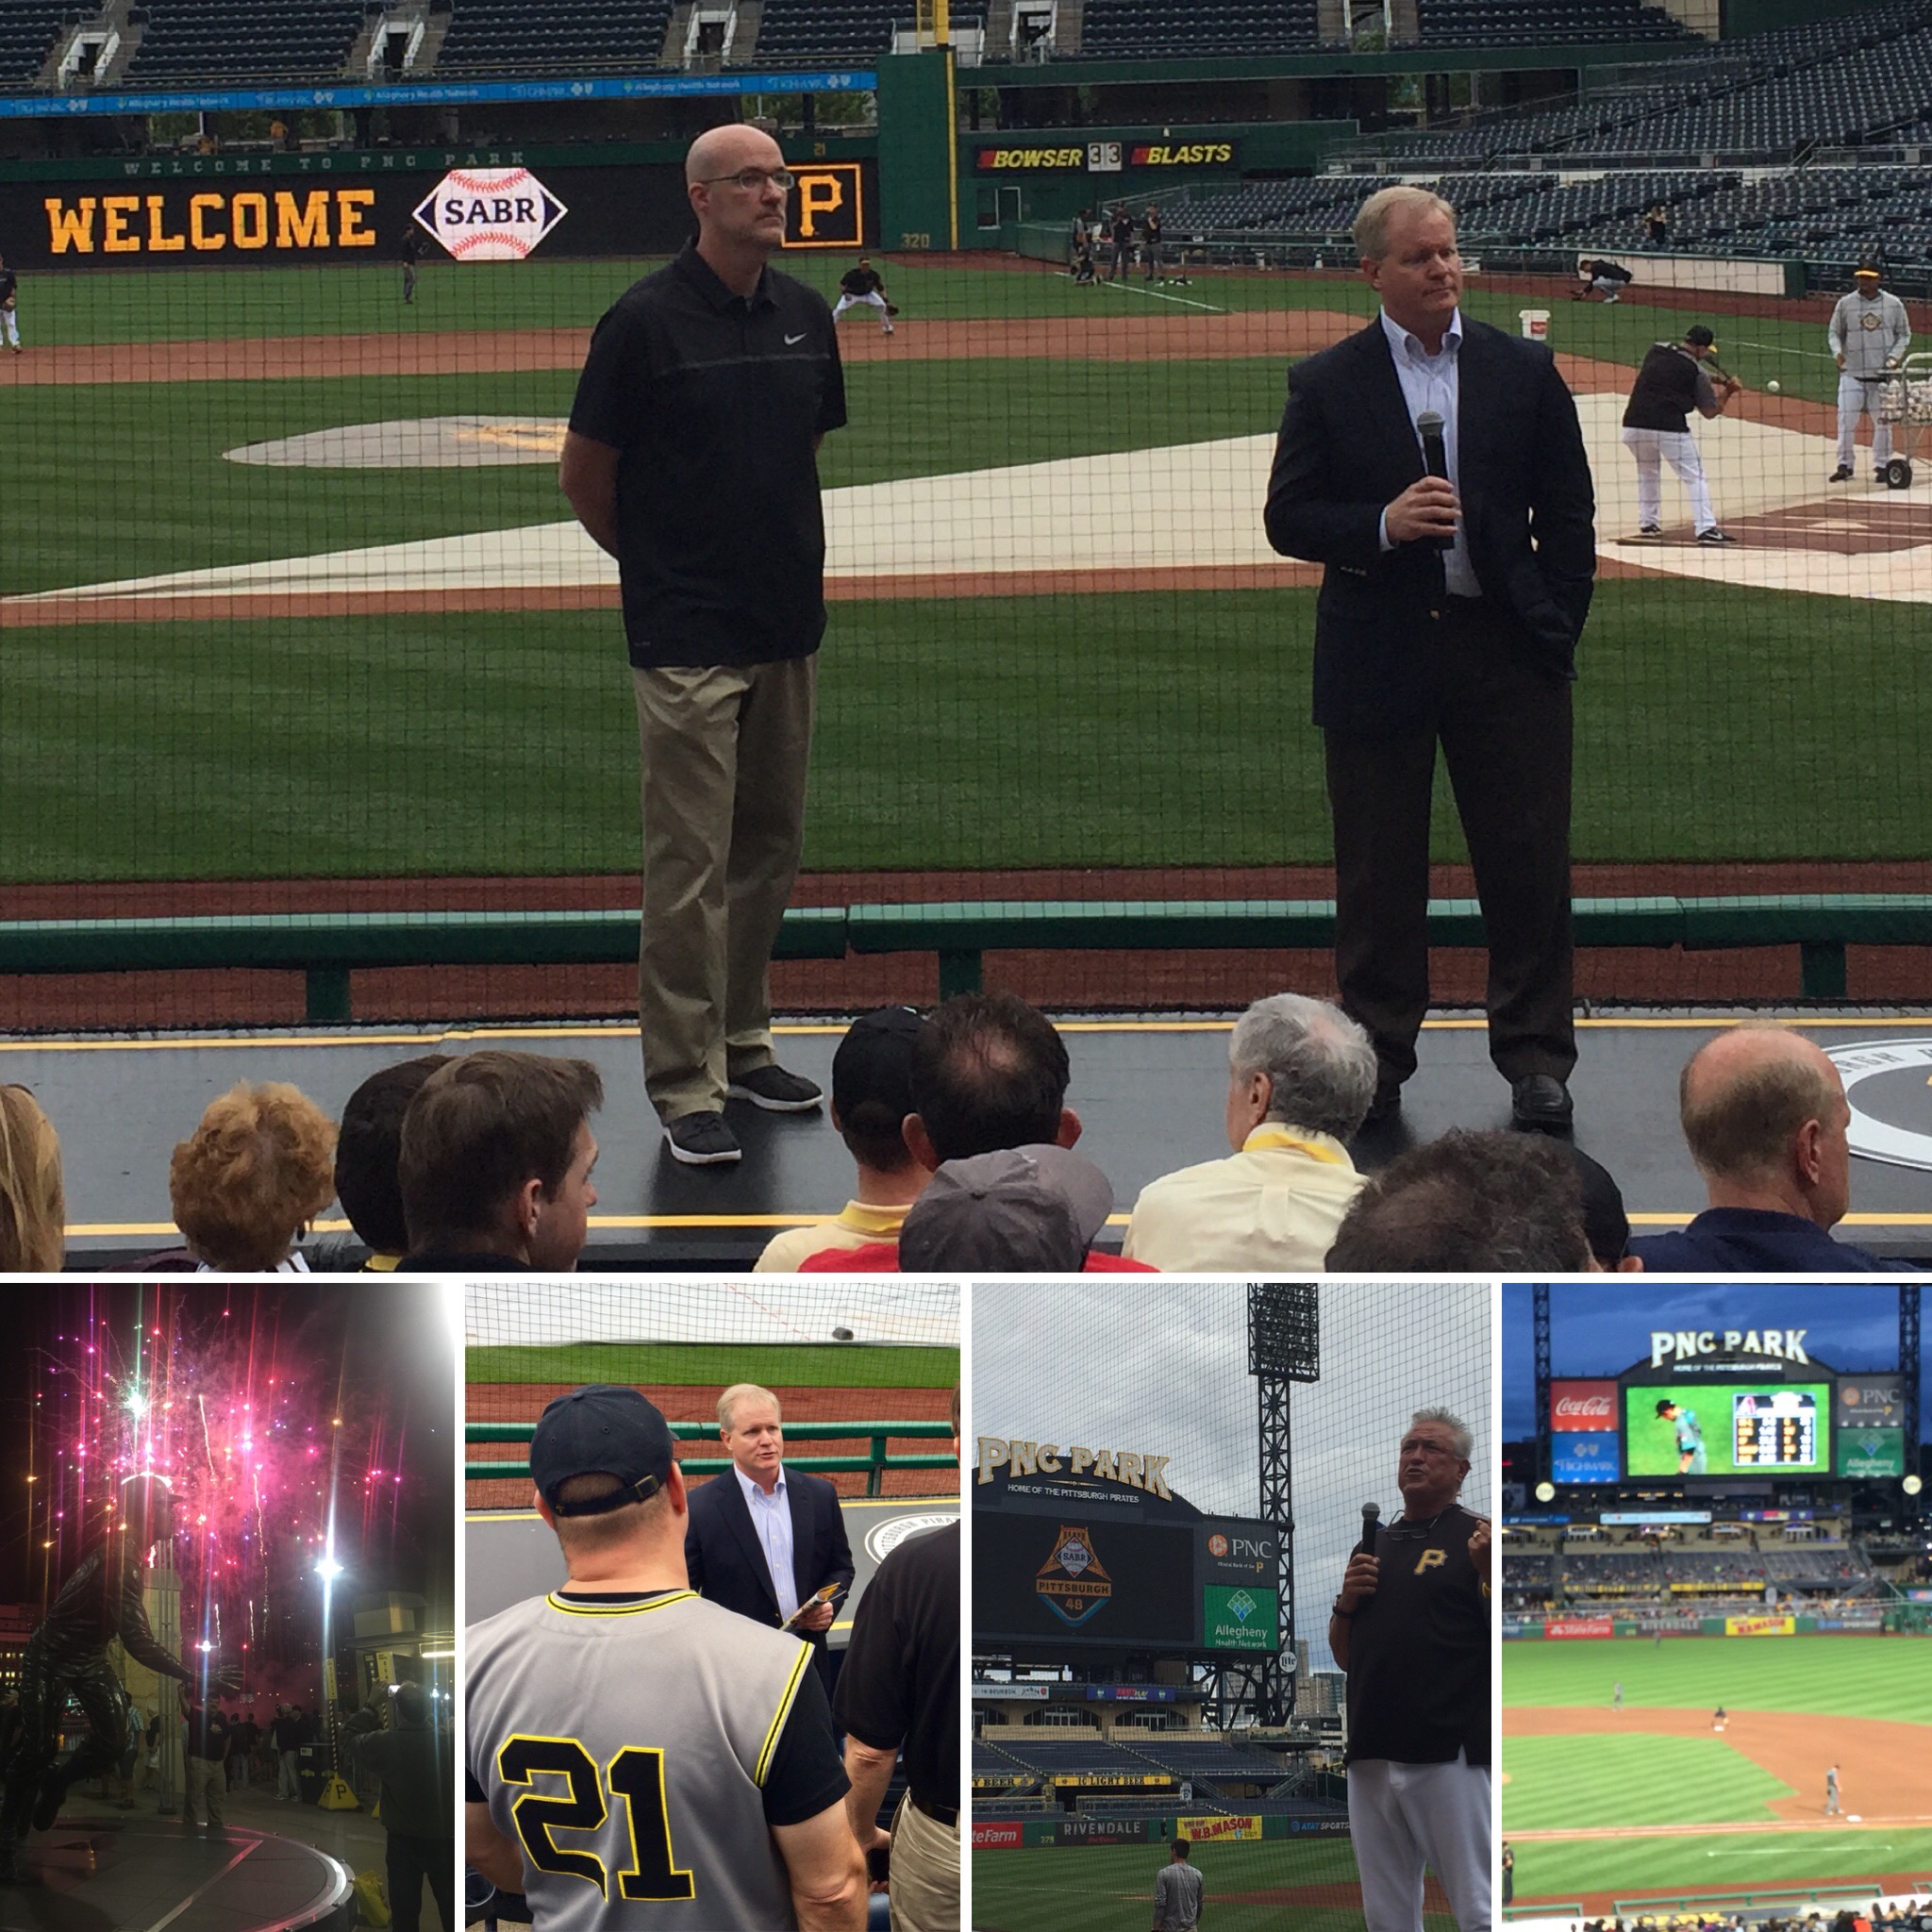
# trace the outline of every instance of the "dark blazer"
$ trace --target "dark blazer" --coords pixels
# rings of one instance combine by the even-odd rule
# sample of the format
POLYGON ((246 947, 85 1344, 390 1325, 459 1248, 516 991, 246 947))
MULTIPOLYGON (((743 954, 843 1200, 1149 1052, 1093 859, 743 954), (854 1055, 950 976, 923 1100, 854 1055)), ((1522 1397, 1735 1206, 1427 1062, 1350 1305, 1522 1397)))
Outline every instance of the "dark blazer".
POLYGON ((1642 1257, 1646 1272, 1673 1270, 1718 1274, 1824 1274, 1915 1272, 1913 1264, 1889 1260, 1848 1243, 1835 1241, 1827 1231, 1802 1217, 1767 1210, 1709 1208, 1683 1228, 1631 1240, 1630 1252, 1642 1257))
MULTIPOLYGON (((1314 723, 1354 734, 1399 732, 1424 722, 1431 702, 1430 611, 1444 594, 1441 553, 1418 542, 1379 550, 1379 523, 1385 507, 1425 473, 1421 447, 1409 418, 1388 340, 1378 315, 1365 329, 1292 367, 1265 511, 1266 533, 1277 552, 1325 565, 1315 633, 1314 723)), ((1467 544, 1478 582, 1522 654, 1561 680, 1574 677, 1574 648, 1590 606, 1595 564, 1592 486, 1574 403, 1547 348, 1464 316, 1458 383, 1458 477, 1467 544)))
MULTIPOLYGON (((764 1553, 734 1470, 726 1472, 691 1490, 685 1551, 690 1586, 706 1598, 776 1629, 780 1624, 778 1607, 764 1553)), ((785 1474, 791 1516, 794 1586, 800 1602, 829 1582, 852 1583, 855 1570, 834 1485, 824 1478, 788 1469, 785 1474)), ((822 1653, 826 1633, 803 1633, 822 1653)))

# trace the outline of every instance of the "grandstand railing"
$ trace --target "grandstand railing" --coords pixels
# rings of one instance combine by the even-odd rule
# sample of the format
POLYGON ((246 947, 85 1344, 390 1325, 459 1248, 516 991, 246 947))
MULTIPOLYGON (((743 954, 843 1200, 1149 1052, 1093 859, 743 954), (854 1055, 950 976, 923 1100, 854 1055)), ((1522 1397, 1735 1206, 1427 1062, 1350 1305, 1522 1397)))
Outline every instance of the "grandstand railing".
MULTIPOLYGON (((887 1470, 952 1470, 958 1467, 953 1455, 890 1453, 888 1439, 951 1440, 952 1424, 944 1420, 786 1424, 784 1432, 791 1441, 868 1440, 869 1451, 864 1455, 787 1457, 788 1467, 818 1474, 865 1473, 867 1496, 881 1495, 887 1470)), ((468 1423, 465 1426, 465 1443, 529 1443, 534 1434, 535 1423, 468 1423)), ((465 1481, 531 1479, 528 1459, 518 1462, 466 1462, 465 1481)), ((678 1468, 689 1475, 720 1475, 733 1467, 730 1457, 679 1457, 678 1468)), ((714 1424, 673 1421, 668 1425, 675 1441, 701 1441, 715 1438, 714 1424)))
MULTIPOLYGON (((545 966, 625 962, 636 958, 639 912, 625 908, 592 911, 271 914, 171 919, 0 921, 0 974, 214 969, 297 970, 305 974, 307 1023, 341 1025, 354 1020, 351 975, 355 969, 462 965, 545 966)), ((1336 930, 1333 900, 1190 901, 974 901, 794 908, 786 913, 774 957, 788 959, 909 953, 938 955, 941 997, 981 987, 985 952, 999 949, 1120 950, 1332 947, 1336 930)), ((1923 946, 1932 943, 1932 893, 1586 898, 1574 901, 1574 938, 1578 946, 1715 950, 1794 944, 1801 950, 1801 997, 1827 1002, 1847 997, 1847 946, 1923 946)), ((1473 898, 1431 901, 1427 934, 1433 946, 1480 946, 1486 941, 1479 905, 1473 898)))

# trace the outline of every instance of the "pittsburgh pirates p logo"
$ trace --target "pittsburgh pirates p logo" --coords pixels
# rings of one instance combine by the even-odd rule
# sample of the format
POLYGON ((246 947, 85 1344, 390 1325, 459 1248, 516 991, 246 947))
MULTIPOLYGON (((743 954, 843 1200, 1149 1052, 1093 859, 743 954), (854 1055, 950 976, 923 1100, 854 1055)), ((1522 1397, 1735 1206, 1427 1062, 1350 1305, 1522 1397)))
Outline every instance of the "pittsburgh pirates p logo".
POLYGON ((1446 1552, 1437 1548, 1429 1548, 1423 1551, 1415 1567, 1414 1574, 1419 1575, 1430 1569, 1441 1566, 1446 1560, 1446 1552))

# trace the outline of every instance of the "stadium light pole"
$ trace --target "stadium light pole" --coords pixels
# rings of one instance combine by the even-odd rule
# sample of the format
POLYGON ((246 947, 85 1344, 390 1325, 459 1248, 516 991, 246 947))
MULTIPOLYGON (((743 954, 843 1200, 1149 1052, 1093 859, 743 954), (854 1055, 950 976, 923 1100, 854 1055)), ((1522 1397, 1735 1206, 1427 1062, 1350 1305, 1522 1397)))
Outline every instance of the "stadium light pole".
POLYGON ((1531 1482, 1537 1489, 1552 1480, 1553 1445, 1551 1438, 1550 1391, 1552 1378, 1549 1283, 1540 1282, 1533 1285, 1533 1335, 1535 1388, 1535 1464, 1531 1482))

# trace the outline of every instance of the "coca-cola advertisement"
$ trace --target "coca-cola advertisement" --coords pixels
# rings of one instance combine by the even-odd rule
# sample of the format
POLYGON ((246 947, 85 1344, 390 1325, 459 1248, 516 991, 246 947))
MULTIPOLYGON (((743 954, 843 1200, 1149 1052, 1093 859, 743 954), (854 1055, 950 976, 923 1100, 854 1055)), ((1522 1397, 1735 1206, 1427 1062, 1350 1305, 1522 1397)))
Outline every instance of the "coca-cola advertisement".
POLYGON ((1551 1430, 1557 1433, 1614 1432, 1617 1425, 1617 1384, 1610 1380, 1553 1380, 1551 1384, 1551 1430))

